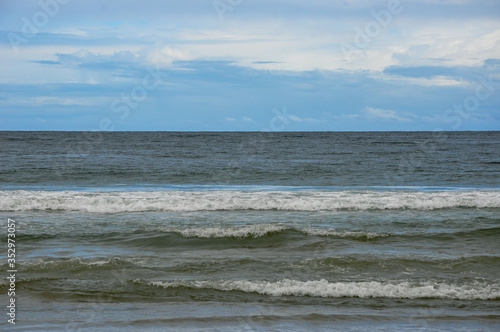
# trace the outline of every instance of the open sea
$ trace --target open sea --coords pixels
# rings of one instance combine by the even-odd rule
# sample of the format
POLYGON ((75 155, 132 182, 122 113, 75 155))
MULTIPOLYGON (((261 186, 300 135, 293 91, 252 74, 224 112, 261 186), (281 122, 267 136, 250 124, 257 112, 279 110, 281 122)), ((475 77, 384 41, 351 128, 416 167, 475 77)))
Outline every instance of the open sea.
POLYGON ((500 331, 500 132, 286 132, 221 133, 211 132, 0 132, 0 204, 2 259, 0 331, 479 331, 500 331), (7 248, 8 218, 15 220, 16 278, 15 282, 16 324, 8 323, 9 290, 7 248))

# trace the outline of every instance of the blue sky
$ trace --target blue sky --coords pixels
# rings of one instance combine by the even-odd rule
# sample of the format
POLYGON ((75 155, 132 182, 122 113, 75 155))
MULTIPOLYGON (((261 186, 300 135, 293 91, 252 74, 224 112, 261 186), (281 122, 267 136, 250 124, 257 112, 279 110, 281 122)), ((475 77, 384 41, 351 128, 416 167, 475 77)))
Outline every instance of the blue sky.
POLYGON ((148 1, 114 0, 102 1, 56 0, 14 1, 0 0, 0 130, 150 130, 301 131, 322 130, 335 131, 396 130, 500 130, 500 2, 496 0, 328 0, 236 0, 148 1))

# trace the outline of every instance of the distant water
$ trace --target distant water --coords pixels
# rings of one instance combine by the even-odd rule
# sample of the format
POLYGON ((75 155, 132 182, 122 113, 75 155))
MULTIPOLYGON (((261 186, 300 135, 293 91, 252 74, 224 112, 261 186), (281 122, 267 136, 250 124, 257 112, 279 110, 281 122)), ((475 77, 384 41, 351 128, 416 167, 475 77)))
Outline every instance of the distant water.
MULTIPOLYGON (((346 331, 350 330, 397 331, 500 331, 500 132, 407 133, 389 132, 365 133, 175 133, 161 132, 87 133, 63 132, 0 132, 0 187, 1 243, 7 248, 7 217, 17 221, 17 330, 114 331, 160 330, 183 331, 346 331)), ((7 294, 7 279, 1 279, 0 293, 7 294)), ((0 264, 5 275, 8 267, 5 255, 0 264)))

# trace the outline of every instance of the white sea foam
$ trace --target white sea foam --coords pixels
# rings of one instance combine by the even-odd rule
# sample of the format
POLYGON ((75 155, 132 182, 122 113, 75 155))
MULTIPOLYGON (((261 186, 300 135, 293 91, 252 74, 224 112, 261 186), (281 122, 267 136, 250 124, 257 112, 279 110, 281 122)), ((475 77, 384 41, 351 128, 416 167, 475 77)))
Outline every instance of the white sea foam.
POLYGON ((228 191, 157 191, 117 192, 86 192, 66 191, 62 192, 40 191, 21 191, 0 191, 0 211, 58 210, 69 211, 79 211, 103 213, 165 211, 181 212, 186 211, 245 210, 329 211, 342 210, 366 210, 407 209, 428 210, 463 207, 468 208, 500 208, 500 191, 454 191, 432 192, 378 191, 228 191))
MULTIPOLYGON (((430 282, 416 283, 404 281, 398 282, 380 282, 376 281, 358 282, 330 282, 326 280, 302 281, 285 279, 277 282, 238 280, 200 281, 146 282, 151 286, 171 288, 185 287, 199 289, 211 289, 223 291, 240 291, 275 296, 302 296, 331 297, 335 298, 342 297, 377 298, 405 298, 409 299, 428 298, 455 299, 460 300, 488 300, 500 298, 500 284, 490 284, 477 282, 463 285, 455 285, 443 283, 430 282)), ((143 282, 139 280, 134 281, 138 284, 143 282)))
POLYGON ((106 258, 86 259, 78 258, 72 257, 74 258, 64 259, 49 260, 43 259, 37 259, 25 262, 23 264, 26 268, 49 269, 60 268, 62 265, 66 268, 72 267, 87 266, 102 266, 111 265, 126 264, 130 263, 128 260, 115 257, 113 258, 106 258))
POLYGON ((250 225, 248 226, 236 227, 232 226, 224 227, 210 227, 204 228, 196 227, 188 228, 166 227, 162 227, 156 230, 164 232, 170 232, 177 233, 185 237, 212 238, 223 238, 230 237, 239 238, 254 237, 256 238, 265 236, 270 233, 282 231, 287 229, 286 227, 277 225, 250 225))
POLYGON ((212 227, 167 227, 149 228, 144 230, 151 232, 169 232, 176 233, 185 237, 212 238, 243 238, 252 237, 256 238, 265 236, 270 234, 287 230, 301 232, 307 235, 329 237, 360 238, 366 238, 370 239, 380 237, 387 237, 391 234, 381 233, 377 233, 357 231, 352 231, 329 229, 325 230, 319 229, 305 228, 307 229, 289 227, 281 225, 263 224, 257 224, 259 225, 212 227))
POLYGON ((343 231, 332 229, 303 229, 302 231, 308 235, 319 236, 324 236, 326 237, 331 236, 336 237, 359 238, 366 238, 371 239, 381 237, 387 237, 391 235, 384 233, 363 232, 361 231, 343 231))

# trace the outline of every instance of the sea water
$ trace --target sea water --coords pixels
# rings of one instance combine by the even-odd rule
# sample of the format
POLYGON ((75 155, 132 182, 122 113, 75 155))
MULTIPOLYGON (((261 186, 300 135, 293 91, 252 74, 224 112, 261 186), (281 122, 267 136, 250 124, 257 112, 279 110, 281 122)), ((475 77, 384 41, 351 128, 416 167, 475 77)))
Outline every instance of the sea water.
MULTIPOLYGON (((2 277, 1 289, 4 317, 0 329, 65 331, 305 331, 392 330, 497 331, 500 327, 500 132, 242 133, 132 132, 0 132, 0 192, 1 242, 7 254, 8 218, 16 222, 16 325, 7 322, 9 280, 2 277)), ((6 255, 0 265, 6 278, 9 267, 6 255)))

